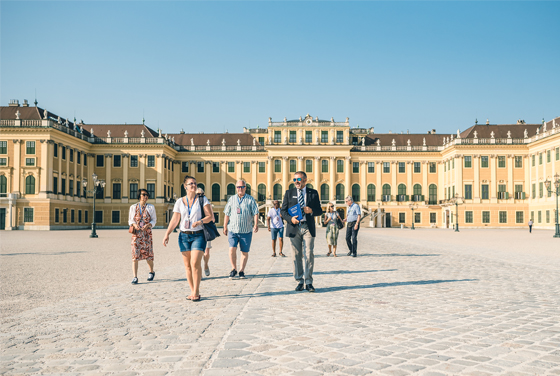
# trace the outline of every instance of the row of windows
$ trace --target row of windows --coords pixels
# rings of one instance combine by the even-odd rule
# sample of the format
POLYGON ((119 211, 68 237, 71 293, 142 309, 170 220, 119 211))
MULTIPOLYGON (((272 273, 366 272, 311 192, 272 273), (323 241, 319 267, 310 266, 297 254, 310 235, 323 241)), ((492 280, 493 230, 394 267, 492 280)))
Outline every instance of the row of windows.
MULTIPOLYGON (((552 159, 551 150, 547 150, 546 153, 539 153, 538 156, 538 161, 539 165, 543 165, 543 154, 547 155, 546 156, 546 163, 551 163, 552 159)), ((556 161, 560 160, 560 147, 556 147, 555 152, 555 159, 556 161)), ((534 167, 536 164, 536 155, 532 155, 532 166, 534 167)))
MULTIPOLYGON (((282 131, 274 131, 273 137, 274 143, 282 143, 282 131)), ((297 137, 297 131, 289 131, 289 135, 288 142, 290 143, 294 143, 298 142, 297 137)), ((329 131, 321 131, 321 135, 320 140, 321 143, 329 143, 329 131)), ((344 142, 344 135, 343 131, 336 131, 336 137, 335 142, 340 143, 344 142)), ((312 135, 312 131, 305 131, 305 143, 313 143, 312 135)), ((264 138, 260 139, 259 137, 259 141, 262 145, 264 141, 264 138)))
MULTIPOLYGON (((545 197, 546 193, 547 197, 551 197, 554 189, 554 187, 551 187, 551 189, 547 189, 545 185, 544 187, 544 182, 539 182, 538 185, 538 197, 541 198, 545 197)), ((537 184, 533 182, 532 187, 532 197, 533 199, 537 198, 537 184)))
MULTIPOLYGON (((500 224, 504 224, 508 223, 508 211, 498 211, 498 220, 500 224)), ((473 216, 473 211, 464 211, 464 217, 465 223, 471 224, 474 223, 473 216)), ((524 211, 515 211, 515 223, 520 224, 524 223, 524 211)), ((487 224, 491 222, 491 216, 490 211, 482 211, 482 223, 487 224)))
MULTIPOLYGON (((545 221, 546 223, 550 223, 551 221, 551 214, 554 215, 555 215, 556 211, 554 210, 552 210, 552 214, 550 210, 546 210, 545 213, 545 221)), ((542 211, 537 211, 537 223, 543 223, 543 220, 542 211)), ((534 221, 535 221, 535 212, 533 211, 531 211, 531 220, 534 221)))
MULTIPOLYGON (((122 155, 113 155, 112 160, 113 158, 113 167, 118 168, 122 167, 122 155)), ((139 165, 138 155, 130 155, 129 165, 131 168, 138 167, 139 165)), ((96 167, 105 167, 105 155, 96 155, 96 167)), ((155 155, 147 155, 147 167, 155 167, 155 155)), ((170 161, 168 159, 164 159, 164 168, 174 172, 174 164, 170 161)))
MULTIPOLYGON (((430 224, 434 224, 437 223, 437 213, 433 212, 432 212, 428 214, 430 219, 430 224)), ((418 224, 422 222, 422 213, 418 212, 414 213, 414 223, 418 223, 418 224)), ((406 221, 406 213, 404 212, 400 212, 399 215, 399 223, 403 225, 406 221)))

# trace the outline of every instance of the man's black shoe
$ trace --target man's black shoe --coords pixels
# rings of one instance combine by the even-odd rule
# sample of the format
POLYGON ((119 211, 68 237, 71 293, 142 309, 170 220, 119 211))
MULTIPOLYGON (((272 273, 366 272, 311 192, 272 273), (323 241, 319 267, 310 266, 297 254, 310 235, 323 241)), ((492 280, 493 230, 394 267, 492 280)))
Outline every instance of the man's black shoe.
POLYGON ((347 256, 351 256, 352 254, 351 250, 350 252, 347 253, 347 256))
POLYGON ((306 290, 308 290, 310 292, 315 292, 315 289, 312 284, 308 284, 307 286, 306 284, 306 290))
POLYGON ((303 283, 300 283, 300 285, 299 283, 295 289, 295 291, 302 291, 303 289, 303 285, 304 287, 303 283))
POLYGON ((354 253, 353 252, 352 257, 357 257, 356 253, 354 253))

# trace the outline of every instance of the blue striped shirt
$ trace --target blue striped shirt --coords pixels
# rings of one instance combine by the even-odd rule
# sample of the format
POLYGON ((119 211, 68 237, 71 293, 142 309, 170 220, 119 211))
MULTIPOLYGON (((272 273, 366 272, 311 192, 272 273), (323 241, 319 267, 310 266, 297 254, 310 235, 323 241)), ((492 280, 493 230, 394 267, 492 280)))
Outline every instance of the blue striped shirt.
POLYGON ((228 231, 235 233, 249 233, 253 231, 253 218, 258 212, 258 207, 254 198, 250 194, 245 194, 242 200, 238 195, 235 195, 230 198, 224 210, 224 214, 230 217, 228 225, 228 231), (238 214, 238 209, 241 209, 241 214, 238 214))
POLYGON ((348 222, 352 222, 357 221, 358 217, 358 215, 361 215, 361 210, 358 204, 354 203, 348 208, 347 213, 347 220, 348 222))

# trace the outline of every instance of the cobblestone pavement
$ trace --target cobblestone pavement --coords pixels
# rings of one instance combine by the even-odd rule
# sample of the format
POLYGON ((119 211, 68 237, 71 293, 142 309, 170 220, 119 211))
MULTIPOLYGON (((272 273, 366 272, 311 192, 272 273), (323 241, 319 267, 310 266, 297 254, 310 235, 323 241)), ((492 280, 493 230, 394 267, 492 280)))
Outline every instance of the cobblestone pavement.
MULTIPOLYGON (((346 247, 340 245, 339 258, 325 257, 324 229, 320 230, 316 243, 315 278, 316 293, 295 292, 290 258, 270 258, 268 232, 261 230, 254 239, 246 280, 231 280, 226 277, 230 269, 223 236, 213 243, 211 275, 201 283, 202 302, 196 303, 184 299, 189 293, 175 238, 169 251, 177 253, 176 264, 156 270, 156 281, 132 286, 130 278, 4 318, 0 328, 0 374, 232 375, 244 374, 261 375, 319 375, 328 374, 351 375, 560 375, 560 240, 552 238, 552 231, 542 231, 529 235, 519 230, 465 230, 455 235, 449 230, 364 229, 359 234, 359 258, 346 257, 346 247)), ((60 232, 26 234, 21 243, 35 236, 56 237, 60 232)), ((163 231, 156 231, 155 239, 161 239, 163 231)))

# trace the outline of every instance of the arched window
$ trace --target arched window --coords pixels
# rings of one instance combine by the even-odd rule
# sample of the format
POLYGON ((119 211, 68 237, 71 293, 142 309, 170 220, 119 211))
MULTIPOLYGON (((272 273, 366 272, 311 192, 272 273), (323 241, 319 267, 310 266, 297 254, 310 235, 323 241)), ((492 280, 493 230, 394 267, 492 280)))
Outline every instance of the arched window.
POLYGON ((247 184, 246 182, 246 194, 251 195, 251 188, 250 184, 247 184))
POLYGON ((275 184, 273 187, 273 200, 282 200, 282 186, 279 184, 275 184))
POLYGON ((26 177, 26 194, 35 194, 35 180, 34 176, 30 175, 26 177))
POLYGON ((399 184, 398 187, 398 195, 406 195, 406 185, 404 184, 399 184))
POLYGON ((292 183, 290 184, 288 189, 292 189, 295 188, 295 185, 292 183))
POLYGON ((344 185, 342 184, 337 184, 335 192, 336 192, 336 200, 343 200, 345 199, 344 190, 344 185))
POLYGON ((5 175, 0 175, 0 197, 6 197, 7 191, 7 179, 5 175))
POLYGON ((356 202, 360 202, 360 187, 358 184, 354 184, 353 186, 352 184, 352 197, 355 203, 356 202))
POLYGON ((429 187, 429 204, 432 205, 436 205, 437 203, 437 185, 435 184, 431 184, 429 187))
POLYGON ((382 194, 385 195, 391 195, 391 186, 388 184, 384 184, 382 188, 382 194))
POLYGON ((320 190, 320 197, 321 201, 328 201, 329 199, 329 188, 328 184, 324 183, 326 184, 322 184, 320 190))
POLYGON ((236 193, 236 191, 235 184, 231 183, 227 185, 227 194, 228 196, 235 195, 236 193))
POLYGON ((265 201, 266 199, 266 188, 265 184, 262 184, 262 183, 258 185, 258 195, 257 200, 260 201, 265 201))
POLYGON ((201 188, 205 193, 206 195, 205 186, 203 183, 198 183, 197 186, 197 188, 201 188))
POLYGON ((306 184, 306 187, 308 187, 312 189, 314 189, 314 186, 311 184, 306 184))
POLYGON ((375 201, 375 199, 376 191, 375 193, 376 188, 374 184, 369 184, 367 187, 367 201, 375 201))
POLYGON ((413 194, 416 195, 422 195, 422 188, 420 184, 415 184, 413 188, 413 194))
POLYGON ((211 197, 212 201, 220 201, 221 197, 221 192, 220 185, 216 183, 212 185, 212 193, 211 191, 212 196, 211 197))

